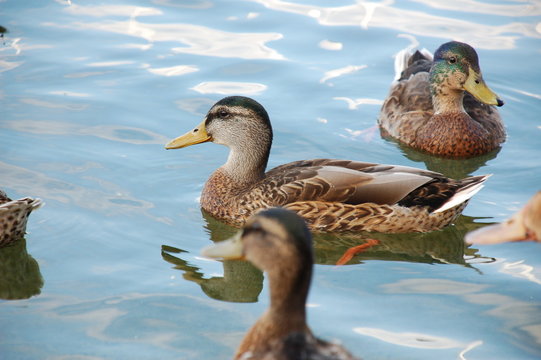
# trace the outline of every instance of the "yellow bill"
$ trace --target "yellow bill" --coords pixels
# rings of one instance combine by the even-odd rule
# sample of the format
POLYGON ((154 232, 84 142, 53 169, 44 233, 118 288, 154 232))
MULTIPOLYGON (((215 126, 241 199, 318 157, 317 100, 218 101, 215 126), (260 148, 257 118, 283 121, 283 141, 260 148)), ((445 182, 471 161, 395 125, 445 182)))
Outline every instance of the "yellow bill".
POLYGON ((229 239, 219 242, 207 247, 202 250, 202 255, 206 257, 213 258, 220 258, 225 260, 229 260, 242 259, 244 255, 243 247, 243 243, 241 237, 242 233, 240 230, 236 235, 229 239))
POLYGON ((465 237, 465 242, 471 244, 493 244, 511 241, 525 240, 526 229, 521 218, 516 216, 504 222, 487 226, 468 233, 465 237))
POLYGON ((512 241, 531 240, 541 242, 541 191, 539 191, 522 209, 507 220, 501 223, 488 226, 478 229, 467 234, 465 238, 466 242, 472 244, 480 244, 499 243, 507 241, 512 241))
POLYGON ((205 120, 203 120, 198 126, 191 131, 183 135, 172 140, 165 145, 165 149, 177 149, 209 141, 211 140, 211 136, 207 133, 205 125, 205 120))
POLYGON ((469 75, 464 86, 465 90, 467 91, 479 101, 489 105, 501 106, 505 103, 488 87, 480 74, 476 72, 470 67, 469 70, 469 75))

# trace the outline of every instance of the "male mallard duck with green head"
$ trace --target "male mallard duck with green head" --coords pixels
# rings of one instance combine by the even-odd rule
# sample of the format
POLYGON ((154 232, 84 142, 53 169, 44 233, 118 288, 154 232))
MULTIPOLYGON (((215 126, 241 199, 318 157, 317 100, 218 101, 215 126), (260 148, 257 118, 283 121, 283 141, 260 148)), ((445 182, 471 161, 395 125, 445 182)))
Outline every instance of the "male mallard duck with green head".
POLYGON ((481 187, 487 176, 475 176, 456 181, 434 172, 403 166, 378 164, 344 160, 322 159, 297 161, 282 165, 265 172, 272 142, 272 129, 268 115, 262 105, 250 98, 239 96, 223 98, 213 106, 199 126, 166 144, 166 149, 175 149, 209 141, 228 146, 230 150, 228 160, 210 176, 203 189, 201 199, 202 208, 216 218, 233 225, 240 226, 259 209, 277 206, 283 206, 301 215, 313 230, 332 231, 424 232, 442 228, 450 223, 461 213, 468 201, 481 187))
POLYGON ((300 359, 321 360, 356 360, 343 346, 316 338, 306 323, 306 303, 313 270, 313 247, 310 233, 303 219, 293 212, 280 208, 272 208, 261 211, 249 219, 237 236, 214 245, 203 250, 203 256, 228 260, 246 259, 261 270, 267 273, 270 290, 270 306, 251 328, 245 336, 237 350, 234 360, 296 360, 300 359))
POLYGON ((379 119, 379 123, 383 136, 389 136, 418 150, 442 157, 455 158, 469 158, 487 153, 495 149, 505 141, 505 132, 503 123, 495 106, 502 106, 503 102, 485 83, 482 76, 476 51, 470 45, 455 41, 451 41, 440 46, 432 59, 429 53, 416 51, 413 55, 407 50, 402 51, 396 56, 395 67, 398 80, 393 83, 389 94, 382 107, 379 119))

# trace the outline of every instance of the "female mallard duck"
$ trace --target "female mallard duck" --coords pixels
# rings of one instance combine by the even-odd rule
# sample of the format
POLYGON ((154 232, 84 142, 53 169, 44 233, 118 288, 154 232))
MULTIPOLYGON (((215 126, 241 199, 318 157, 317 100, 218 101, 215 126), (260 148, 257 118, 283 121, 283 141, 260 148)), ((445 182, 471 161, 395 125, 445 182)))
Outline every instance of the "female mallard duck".
POLYGON ((531 240, 541 242, 541 191, 538 191, 522 209, 504 222, 487 226, 473 231, 467 234, 465 238, 466 242, 472 244, 481 244, 500 243, 508 241, 516 241, 531 240))
POLYGON ((228 146, 230 150, 227 162, 213 173, 205 184, 200 201, 202 208, 215 217, 232 225, 241 225, 258 209, 276 206, 282 206, 301 214, 313 230, 334 231, 423 232, 438 229, 447 225, 460 214, 470 197, 481 188, 486 176, 469 177, 459 181, 447 178, 438 173, 402 166, 375 164, 344 160, 321 159, 298 161, 279 166, 265 173, 272 140, 272 128, 266 111, 257 101, 246 97, 235 96, 224 98, 215 104, 198 127, 168 143, 166 149, 174 149, 210 141, 228 146))
POLYGON ((428 52, 416 52, 412 55, 409 51, 404 50, 397 55, 395 65, 398 80, 392 84, 389 95, 383 104, 379 119, 379 123, 383 136, 390 136, 416 149, 438 156, 453 158, 467 158, 487 153, 497 148, 506 139, 503 123, 494 105, 502 106, 503 102, 485 83, 482 77, 476 52, 469 44, 453 41, 442 45, 437 49, 433 60, 428 52), (464 97, 464 91, 468 92, 464 97))
POLYGON ((249 219, 244 228, 236 237, 216 244, 203 250, 203 255, 207 257, 229 259, 246 259, 268 275, 270 291, 270 307, 249 330, 238 348, 234 359, 264 359, 283 360, 292 359, 346 360, 355 358, 339 345, 318 339, 313 335, 306 322, 306 309, 305 305, 310 285, 313 265, 313 247, 310 233, 304 221, 296 214, 282 208, 272 208, 261 211, 249 219))
POLYGON ((32 211, 38 208, 42 205, 42 201, 40 199, 24 198, 17 200, 12 200, 0 189, 0 247, 5 246, 23 237, 26 231, 26 226, 28 217, 32 211))

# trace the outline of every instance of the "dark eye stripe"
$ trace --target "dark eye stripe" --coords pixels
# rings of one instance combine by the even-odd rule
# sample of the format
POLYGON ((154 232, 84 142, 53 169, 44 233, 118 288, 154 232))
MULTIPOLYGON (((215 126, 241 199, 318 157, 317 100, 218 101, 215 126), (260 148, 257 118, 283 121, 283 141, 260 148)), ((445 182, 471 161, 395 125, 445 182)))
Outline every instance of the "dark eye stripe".
POLYGON ((208 125, 212 120, 217 119, 229 119, 237 117, 250 117, 254 115, 245 109, 225 108, 220 109, 216 109, 210 112, 207 116, 206 124, 208 125))
POLYGON ((249 226, 244 228, 242 231, 242 236, 244 236, 248 235, 252 233, 259 233, 263 234, 266 232, 265 231, 262 226, 259 222, 255 222, 249 226))

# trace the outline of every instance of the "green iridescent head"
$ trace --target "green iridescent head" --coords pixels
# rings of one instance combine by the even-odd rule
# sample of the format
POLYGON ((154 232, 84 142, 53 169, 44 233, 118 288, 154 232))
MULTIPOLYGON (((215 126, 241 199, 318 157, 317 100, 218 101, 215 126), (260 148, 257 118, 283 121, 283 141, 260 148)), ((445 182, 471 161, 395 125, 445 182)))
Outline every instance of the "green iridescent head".
POLYGON ((478 56, 474 48, 467 44, 455 41, 451 41, 440 46, 436 51, 434 55, 434 61, 430 73, 431 89, 433 96, 437 96, 444 87, 455 90, 462 91, 467 91, 479 101, 491 105, 502 106, 504 103, 486 84, 482 77, 478 56))

